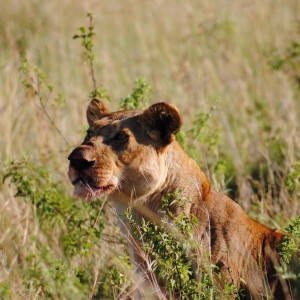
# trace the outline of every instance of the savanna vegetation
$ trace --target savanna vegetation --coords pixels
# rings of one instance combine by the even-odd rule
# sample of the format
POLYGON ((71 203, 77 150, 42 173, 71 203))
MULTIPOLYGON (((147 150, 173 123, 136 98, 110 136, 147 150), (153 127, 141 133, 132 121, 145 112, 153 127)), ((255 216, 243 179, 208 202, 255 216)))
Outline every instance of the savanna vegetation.
MULTIPOLYGON (((138 275, 128 257, 126 242, 117 229, 113 210, 104 198, 90 204, 72 198, 72 188, 67 177, 68 152, 81 142, 87 128, 85 112, 89 100, 95 96, 104 98, 112 109, 125 108, 141 108, 147 104, 163 100, 178 106, 182 112, 184 125, 177 138, 188 153, 193 157, 210 179, 214 188, 229 195, 253 218, 272 227, 285 231, 288 235, 280 246, 283 263, 279 273, 290 280, 295 299, 300 296, 300 87, 300 2, 296 0, 284 1, 224 1, 220 0, 158 1, 59 1, 13 0, 0 7, 0 126, 1 130, 0 145, 0 299, 127 299, 140 288, 138 275)), ((244 291, 237 291, 229 283, 220 292, 212 275, 216 267, 205 263, 195 272, 190 250, 197 247, 191 233, 194 220, 187 220, 182 214, 170 227, 158 228, 156 224, 145 221, 138 227, 129 209, 125 215, 133 227, 136 238, 144 240, 140 249, 153 272, 153 290, 162 299, 210 299, 242 297, 244 291), (164 289, 159 289, 158 282, 164 279, 164 289)), ((168 207, 163 206, 166 219, 171 213, 168 207)), ((177 201, 183 201, 178 193, 177 201)))

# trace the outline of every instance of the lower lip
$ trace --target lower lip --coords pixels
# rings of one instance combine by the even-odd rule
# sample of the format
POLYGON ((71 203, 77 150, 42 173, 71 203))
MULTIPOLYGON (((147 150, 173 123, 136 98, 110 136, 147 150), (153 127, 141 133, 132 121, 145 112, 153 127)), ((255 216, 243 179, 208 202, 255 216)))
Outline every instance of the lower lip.
POLYGON ((111 194, 115 189, 113 185, 109 185, 105 187, 95 188, 97 187, 91 187, 87 188, 81 185, 81 186, 79 189, 79 191, 76 191, 76 184, 75 186, 75 190, 74 195, 80 198, 91 199, 99 197, 99 196, 111 194))

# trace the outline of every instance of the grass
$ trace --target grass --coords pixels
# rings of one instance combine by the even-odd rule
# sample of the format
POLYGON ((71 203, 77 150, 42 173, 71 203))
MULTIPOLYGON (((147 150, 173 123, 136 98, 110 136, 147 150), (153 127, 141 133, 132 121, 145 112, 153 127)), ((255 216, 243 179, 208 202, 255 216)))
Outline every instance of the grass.
MULTIPOLYGON (((86 21, 86 11, 96 14, 94 44, 96 84, 106 89, 111 100, 110 107, 117 108, 121 100, 124 106, 131 103, 135 79, 142 77, 153 86, 147 100, 149 104, 164 99, 178 106, 182 112, 184 125, 180 138, 186 141, 186 150, 193 156, 217 189, 230 195, 254 218, 271 226, 284 229, 300 212, 299 187, 300 136, 299 131, 300 110, 298 81, 300 56, 295 45, 299 40, 299 1, 291 0, 282 5, 276 1, 229 2, 220 0, 210 1, 177 1, 171 5, 169 1, 84 2, 80 1, 15 1, 5 5, 0 11, 0 105, 1 119, 0 160, 4 165, 13 160, 22 162, 24 157, 47 170, 52 176, 51 182, 59 183, 59 191, 67 203, 74 203, 69 196, 72 189, 67 178, 67 156, 71 148, 80 143, 86 126, 85 111, 89 94, 94 88, 88 65, 83 63, 82 48, 79 41, 71 39, 86 21), (24 72, 20 72, 21 60, 24 55, 48 77, 43 81, 55 86, 55 91, 44 89, 38 98, 35 91, 23 87, 24 72), (56 97, 60 92, 66 101, 61 107, 55 104, 56 97), (44 112, 49 114, 61 133, 57 131, 44 112), (67 138, 67 144, 61 135, 67 138)), ((15 195, 16 184, 9 186, 7 181, 0 184, 0 237, 0 298, 9 299, 80 299, 101 296, 99 285, 104 292, 112 284, 115 296, 122 291, 128 291, 128 286, 121 289, 127 262, 115 262, 113 258, 122 246, 116 236, 115 229, 108 216, 104 218, 105 229, 85 254, 71 254, 64 251, 63 239, 55 239, 68 229, 64 220, 51 231, 45 229, 32 204, 15 195), (110 273, 100 272, 108 269, 110 273)), ((299 273, 297 260, 290 262, 294 274, 299 273)), ((96 207, 84 207, 83 211, 97 213, 96 207)), ((1 166, 0 173, 2 177, 8 171, 1 166)), ((295 220, 292 228, 298 228, 295 220)), ((296 276, 295 282, 300 285, 296 276)))

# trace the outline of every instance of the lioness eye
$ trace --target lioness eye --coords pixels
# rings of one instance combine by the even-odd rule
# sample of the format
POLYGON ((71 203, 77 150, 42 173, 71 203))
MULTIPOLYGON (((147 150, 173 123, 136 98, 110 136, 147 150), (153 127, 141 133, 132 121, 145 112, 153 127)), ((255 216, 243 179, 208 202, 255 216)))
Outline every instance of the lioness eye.
POLYGON ((119 132, 114 138, 114 140, 118 141, 123 142, 127 141, 129 136, 128 135, 128 134, 123 131, 119 132))

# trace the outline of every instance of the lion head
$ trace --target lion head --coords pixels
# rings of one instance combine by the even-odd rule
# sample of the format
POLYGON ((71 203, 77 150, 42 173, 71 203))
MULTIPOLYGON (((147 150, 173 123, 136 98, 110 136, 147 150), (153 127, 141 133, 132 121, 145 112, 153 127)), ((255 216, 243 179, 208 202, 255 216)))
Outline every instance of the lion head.
POLYGON ((70 162, 69 169, 69 177, 75 188, 74 194, 80 198, 92 199, 102 195, 113 195, 121 194, 136 199, 141 198, 153 192, 160 187, 165 179, 167 170, 163 156, 166 149, 172 142, 181 125, 181 117, 177 108, 164 102, 155 104, 144 110, 124 110, 110 113, 106 105, 100 99, 93 99, 90 103, 86 113, 89 126, 86 137, 81 145, 73 150, 68 158, 70 162))

